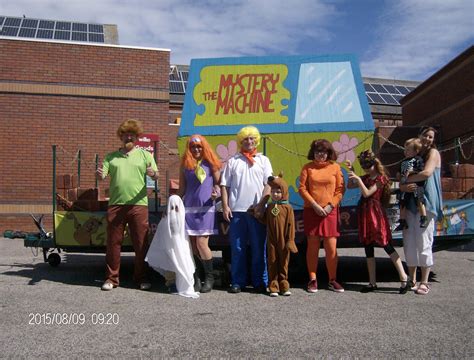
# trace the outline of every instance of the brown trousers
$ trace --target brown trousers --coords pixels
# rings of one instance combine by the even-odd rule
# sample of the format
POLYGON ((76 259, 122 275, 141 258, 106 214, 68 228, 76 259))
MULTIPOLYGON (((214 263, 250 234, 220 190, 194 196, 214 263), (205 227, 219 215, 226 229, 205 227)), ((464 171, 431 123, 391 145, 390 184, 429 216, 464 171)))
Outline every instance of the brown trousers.
POLYGON ((133 246, 135 252, 134 269, 134 274, 133 278, 136 283, 139 284, 145 281, 146 269, 145 258, 148 248, 148 207, 136 205, 113 205, 108 207, 107 214, 107 239, 106 262, 106 280, 117 286, 119 285, 120 257, 122 244, 124 236, 125 225, 128 224, 133 246))
POLYGON ((288 279, 288 267, 290 256, 290 251, 286 247, 284 240, 278 241, 274 239, 267 239, 268 272, 270 292, 285 292, 289 290, 290 286, 288 279))

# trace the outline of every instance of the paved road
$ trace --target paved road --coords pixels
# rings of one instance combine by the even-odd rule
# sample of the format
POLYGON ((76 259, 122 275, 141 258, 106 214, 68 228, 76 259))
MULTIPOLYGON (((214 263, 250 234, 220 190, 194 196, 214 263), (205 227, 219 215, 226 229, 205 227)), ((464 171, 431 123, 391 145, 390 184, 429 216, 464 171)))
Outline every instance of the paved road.
MULTIPOLYGON (((2 358, 49 358, 58 356, 70 358, 201 358, 205 357, 292 358, 340 357, 353 358, 473 358, 473 286, 474 252, 460 249, 436 253, 432 292, 426 297, 413 294, 397 295, 398 283, 395 271, 382 252, 376 251, 380 292, 362 295, 359 290, 367 281, 363 249, 345 249, 340 251, 339 277, 345 283, 346 293, 337 294, 324 289, 310 295, 303 290, 305 279, 293 279, 293 296, 274 298, 254 293, 228 294, 223 290, 217 290, 193 300, 167 294, 161 278, 155 274, 153 278, 153 292, 136 291, 131 283, 132 257, 126 254, 123 259, 123 287, 107 292, 99 291, 103 278, 104 258, 102 254, 63 254, 63 263, 56 269, 43 262, 41 256, 35 257, 30 248, 24 248, 22 241, 0 238, 0 345, 2 358), (56 324, 46 325, 48 314, 69 314, 65 317, 55 317, 56 324), (66 320, 85 324, 64 324, 66 320)), ((320 276, 325 278, 324 263, 320 261, 320 276)))

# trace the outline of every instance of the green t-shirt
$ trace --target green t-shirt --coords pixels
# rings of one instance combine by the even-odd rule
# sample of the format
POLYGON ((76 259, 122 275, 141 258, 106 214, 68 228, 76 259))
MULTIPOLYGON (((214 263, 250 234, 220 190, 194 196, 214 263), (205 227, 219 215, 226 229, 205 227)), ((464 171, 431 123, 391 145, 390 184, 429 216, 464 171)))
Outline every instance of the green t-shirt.
POLYGON ((109 205, 148 205, 146 182, 146 168, 149 163, 155 172, 157 170, 157 166, 151 153, 142 149, 136 148, 126 154, 118 151, 108 154, 105 158, 103 164, 103 170, 104 176, 110 175, 110 194, 109 205))

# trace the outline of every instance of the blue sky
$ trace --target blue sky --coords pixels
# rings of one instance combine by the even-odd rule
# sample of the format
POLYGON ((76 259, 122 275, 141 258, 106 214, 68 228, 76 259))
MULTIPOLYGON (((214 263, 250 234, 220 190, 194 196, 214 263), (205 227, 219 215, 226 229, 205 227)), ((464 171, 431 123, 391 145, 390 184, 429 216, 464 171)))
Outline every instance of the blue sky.
POLYGON ((363 76, 411 80, 424 80, 474 43, 474 0, 233 0, 194 0, 153 0, 17 0, 0 3, 1 15, 60 20, 117 24, 120 44, 171 49, 171 62, 175 64, 189 64, 190 58, 266 55, 313 55, 353 53, 358 57, 363 76))

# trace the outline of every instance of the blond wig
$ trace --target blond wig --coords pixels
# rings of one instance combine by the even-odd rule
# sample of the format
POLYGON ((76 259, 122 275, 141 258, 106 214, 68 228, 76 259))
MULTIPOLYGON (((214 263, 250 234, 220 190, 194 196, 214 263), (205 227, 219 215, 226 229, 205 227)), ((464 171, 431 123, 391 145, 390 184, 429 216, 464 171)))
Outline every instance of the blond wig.
POLYGON ((245 126, 247 127, 243 127, 238 133, 237 136, 238 144, 241 145, 243 140, 248 137, 254 137, 256 141, 256 148, 260 143, 261 136, 259 131, 256 127, 252 126, 245 126))

